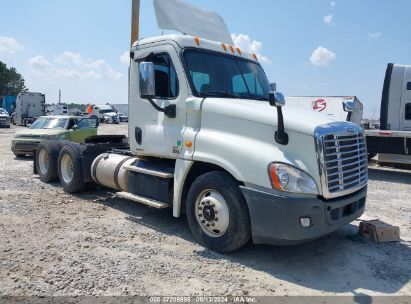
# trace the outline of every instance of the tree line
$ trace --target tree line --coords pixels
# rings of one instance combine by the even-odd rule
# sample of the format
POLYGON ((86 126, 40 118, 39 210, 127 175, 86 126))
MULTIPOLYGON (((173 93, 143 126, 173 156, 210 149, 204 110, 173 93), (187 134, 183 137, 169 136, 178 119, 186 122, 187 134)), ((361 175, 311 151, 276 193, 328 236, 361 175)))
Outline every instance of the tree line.
POLYGON ((16 96, 20 93, 29 91, 28 90, 25 85, 25 82, 23 76, 17 72, 17 70, 13 67, 8 68, 6 64, 0 61, 0 97, 9 95, 16 96))

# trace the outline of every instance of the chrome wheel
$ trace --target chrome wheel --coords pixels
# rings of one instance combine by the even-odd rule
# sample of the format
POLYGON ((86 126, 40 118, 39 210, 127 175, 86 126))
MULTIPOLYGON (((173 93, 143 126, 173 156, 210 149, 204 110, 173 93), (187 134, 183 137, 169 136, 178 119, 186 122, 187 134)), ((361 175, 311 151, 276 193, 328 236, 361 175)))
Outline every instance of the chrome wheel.
POLYGON ((204 233, 212 237, 219 237, 225 234, 228 228, 229 224, 229 211, 228 206, 225 200, 221 194, 215 190, 206 190, 201 192, 196 201, 195 206, 196 217, 197 221, 204 233))
POLYGON ((39 152, 39 156, 38 160, 39 164, 39 169, 41 173, 41 174, 45 175, 48 173, 49 167, 49 158, 48 153, 45 149, 41 149, 39 152))
POLYGON ((69 183, 72 181, 74 173, 73 167, 73 163, 71 158, 70 155, 66 154, 65 153, 61 160, 61 169, 60 167, 61 173, 61 177, 63 178, 64 182, 69 183))

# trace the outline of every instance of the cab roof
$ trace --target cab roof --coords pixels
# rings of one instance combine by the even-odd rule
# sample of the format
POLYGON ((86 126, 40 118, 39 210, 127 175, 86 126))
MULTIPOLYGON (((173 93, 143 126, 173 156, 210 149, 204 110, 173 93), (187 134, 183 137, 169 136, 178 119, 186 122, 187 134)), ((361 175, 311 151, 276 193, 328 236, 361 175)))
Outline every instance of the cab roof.
POLYGON ((258 58, 256 54, 252 54, 245 52, 239 48, 232 45, 226 43, 213 41, 189 35, 169 34, 171 35, 165 35, 146 38, 141 39, 135 42, 132 47, 132 50, 136 50, 155 45, 161 44, 169 42, 173 42, 177 44, 181 49, 190 48, 194 48, 213 51, 246 59, 258 62, 258 58))

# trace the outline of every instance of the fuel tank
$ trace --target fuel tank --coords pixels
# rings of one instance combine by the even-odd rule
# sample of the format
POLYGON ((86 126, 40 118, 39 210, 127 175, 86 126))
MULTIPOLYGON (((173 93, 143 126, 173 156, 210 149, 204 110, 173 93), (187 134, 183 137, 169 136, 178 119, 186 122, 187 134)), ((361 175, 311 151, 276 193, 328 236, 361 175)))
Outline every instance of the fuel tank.
POLYGON ((128 171, 124 168, 131 165, 138 159, 133 157, 116 154, 109 153, 105 153, 98 156, 93 162, 91 168, 91 175, 93 179, 96 183, 104 186, 110 188, 118 190, 127 192, 128 188, 128 171))

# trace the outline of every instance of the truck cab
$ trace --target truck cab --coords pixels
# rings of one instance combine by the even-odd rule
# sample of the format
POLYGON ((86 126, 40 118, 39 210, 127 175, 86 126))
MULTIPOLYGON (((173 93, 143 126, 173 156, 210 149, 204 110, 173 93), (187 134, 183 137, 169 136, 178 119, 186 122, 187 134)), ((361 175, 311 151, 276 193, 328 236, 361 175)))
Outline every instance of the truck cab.
MULTIPOLYGON (((254 242, 275 243, 289 243, 315 238, 357 218, 364 211, 367 179, 367 160, 364 136, 360 127, 352 123, 340 122, 315 112, 284 107, 284 122, 288 140, 286 144, 277 143, 275 136, 280 122, 277 109, 271 106, 269 100, 270 86, 263 70, 256 57, 232 46, 186 35, 172 35, 140 40, 134 44, 131 51, 130 84, 130 119, 129 128, 131 151, 136 156, 170 160, 175 174, 173 187, 174 215, 178 217, 187 205, 187 178, 192 179, 195 171, 221 171, 238 184, 245 200, 250 217, 254 242), (146 69, 153 70, 151 84, 148 80, 146 69), (154 89, 152 95, 147 96, 146 91, 151 85, 154 89)), ((207 235, 207 225, 215 224, 206 222, 204 230, 207 235)))

